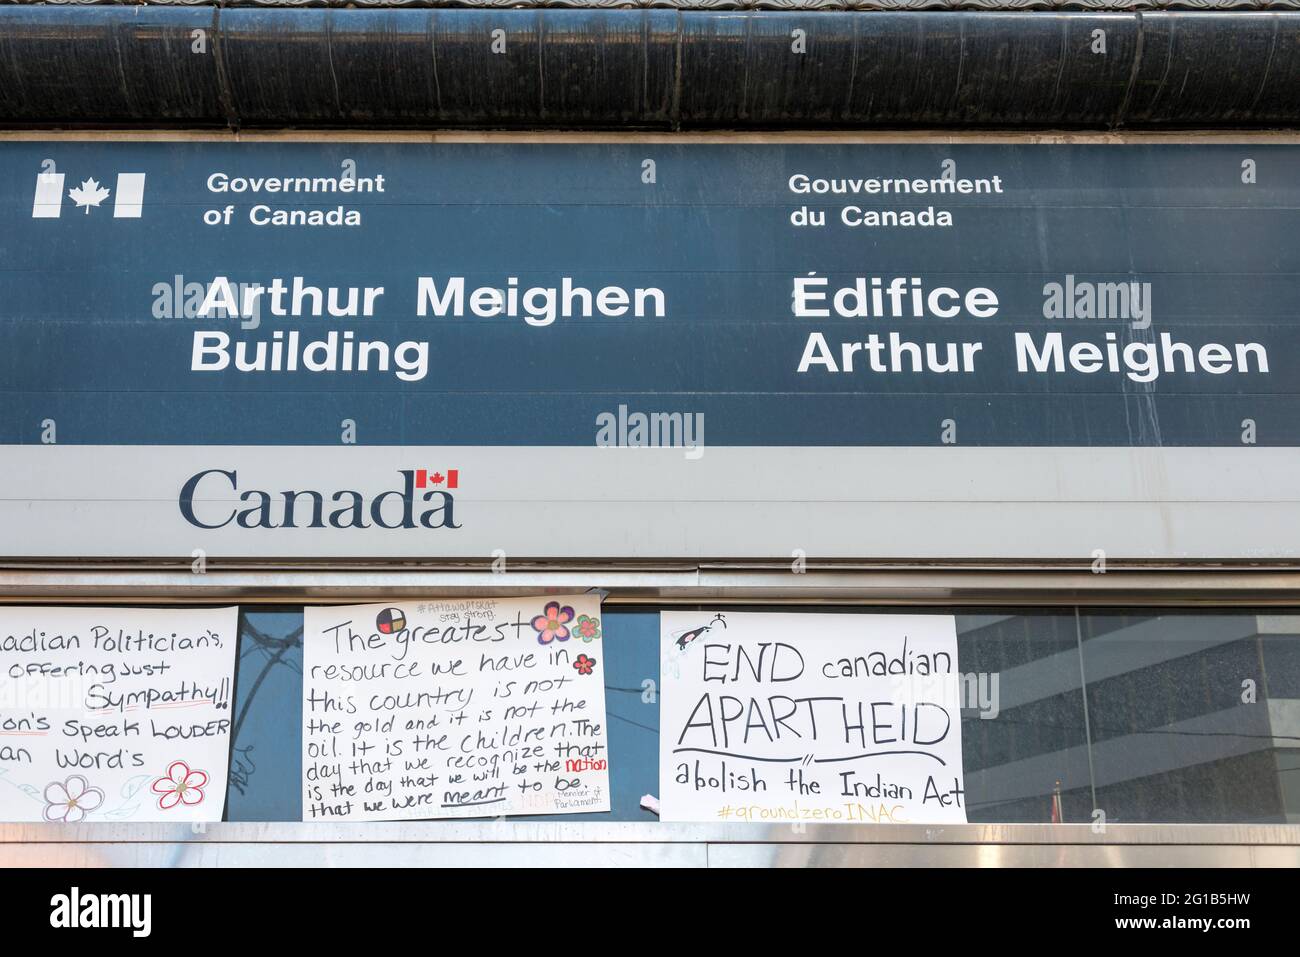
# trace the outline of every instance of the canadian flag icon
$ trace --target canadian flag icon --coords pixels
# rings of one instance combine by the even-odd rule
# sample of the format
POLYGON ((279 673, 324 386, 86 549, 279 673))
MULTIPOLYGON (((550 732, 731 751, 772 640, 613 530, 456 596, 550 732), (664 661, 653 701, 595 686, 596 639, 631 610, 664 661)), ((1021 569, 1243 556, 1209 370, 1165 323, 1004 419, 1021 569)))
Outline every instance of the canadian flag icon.
POLYGON ((440 486, 449 489, 457 489, 459 482, 459 469, 448 469, 445 474, 438 470, 417 469, 415 473, 415 484, 417 488, 436 487, 440 486))
POLYGON ((65 195, 72 199, 76 208, 83 208, 87 216, 93 208, 98 208, 113 193, 113 218, 141 218, 146 179, 146 173, 118 173, 116 179, 116 188, 111 191, 93 178, 88 178, 65 192, 65 174, 48 172, 37 174, 32 213, 32 218, 60 218, 65 195))

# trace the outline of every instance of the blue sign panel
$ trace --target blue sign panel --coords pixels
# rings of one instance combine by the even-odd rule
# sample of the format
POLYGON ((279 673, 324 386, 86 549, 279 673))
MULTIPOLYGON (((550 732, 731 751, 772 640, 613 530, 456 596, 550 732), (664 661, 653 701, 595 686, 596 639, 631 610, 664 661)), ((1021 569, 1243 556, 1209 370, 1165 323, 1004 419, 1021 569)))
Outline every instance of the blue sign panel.
POLYGON ((952 428, 965 446, 1300 446, 1300 328, 1299 149, 1277 145, 1005 145, 248 143, 244 142, 0 142, 0 445, 38 444, 52 421, 62 445, 339 445, 341 423, 355 422, 358 445, 560 446, 649 443, 652 429, 702 430, 698 441, 717 446, 939 446, 952 428))

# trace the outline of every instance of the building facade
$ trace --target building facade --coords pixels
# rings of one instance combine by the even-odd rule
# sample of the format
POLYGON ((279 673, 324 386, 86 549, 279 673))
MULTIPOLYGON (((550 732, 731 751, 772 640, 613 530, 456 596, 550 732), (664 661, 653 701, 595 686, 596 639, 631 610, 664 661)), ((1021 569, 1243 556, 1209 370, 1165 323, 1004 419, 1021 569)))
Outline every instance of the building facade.
MULTIPOLYGON (((1300 674, 1298 261, 1294 248, 1300 16, 1285 5, 985 4, 536 5, 0 5, 0 383, 1 598, 8 609, 239 607, 223 820, 200 824, 124 820, 0 825, 0 861, 82 864, 1072 864, 1281 866, 1300 863, 1300 674), (312 820, 304 778, 313 609, 380 603, 387 617, 461 612, 476 601, 598 595, 608 756, 608 810, 445 820, 312 820), (961 818, 686 821, 663 805, 669 639, 674 612, 704 612, 699 631, 722 643, 746 613, 799 616, 799 631, 950 619, 960 675, 961 818)), ((10 652, 30 652, 10 623, 10 652)))

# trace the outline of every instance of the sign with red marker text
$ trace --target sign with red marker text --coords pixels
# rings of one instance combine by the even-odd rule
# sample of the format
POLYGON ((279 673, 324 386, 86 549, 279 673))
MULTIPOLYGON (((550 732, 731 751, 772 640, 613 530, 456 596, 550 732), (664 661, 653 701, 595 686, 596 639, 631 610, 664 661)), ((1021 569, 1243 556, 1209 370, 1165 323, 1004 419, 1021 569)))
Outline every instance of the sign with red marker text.
POLYGON ((238 608, 168 609, 65 607, 8 607, 0 612, 0 821, 61 823, 221 821, 224 811, 230 746, 232 690, 238 635, 238 608))
POLYGON ((661 692, 660 780, 662 820, 757 823, 960 823, 966 821, 960 721, 960 680, 954 617, 942 615, 747 613, 725 611, 669 611, 661 614, 661 692))
POLYGON ((303 820, 397 820, 596 812, 610 810, 601 612, 597 595, 569 595, 517 599, 397 600, 377 604, 306 608, 304 634, 303 767, 303 820))

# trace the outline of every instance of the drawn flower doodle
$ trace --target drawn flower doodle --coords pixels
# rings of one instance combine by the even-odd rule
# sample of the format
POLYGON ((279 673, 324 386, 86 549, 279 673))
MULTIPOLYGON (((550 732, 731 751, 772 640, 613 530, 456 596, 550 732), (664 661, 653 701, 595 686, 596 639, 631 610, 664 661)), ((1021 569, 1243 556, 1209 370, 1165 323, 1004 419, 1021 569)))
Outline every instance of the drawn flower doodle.
POLYGON ((578 617, 573 630, 577 636, 587 643, 601 638, 601 628, 599 618, 582 615, 578 617))
POLYGON ((597 662, 597 659, 588 657, 586 654, 580 654, 574 662, 573 667, 582 675, 589 675, 593 673, 593 669, 597 662))
POLYGON ((209 779, 207 773, 201 770, 190 768, 185 762, 177 760, 168 766, 165 776, 155 779, 152 785, 152 791, 159 795, 158 805, 160 809, 167 810, 180 804, 189 805, 196 805, 204 799, 203 787, 207 784, 209 779))
POLYGON ((554 641, 567 641, 570 636, 570 631, 567 625, 574 618, 574 609, 570 606, 562 606, 557 602, 552 601, 545 606, 543 614, 534 617, 531 623, 533 628, 537 631, 539 643, 544 645, 554 641))
POLYGON ((46 805, 43 814, 46 821, 74 824, 84 820, 87 815, 101 806, 104 800, 104 793, 101 789, 89 786, 86 778, 80 775, 72 775, 62 782, 55 781, 48 783, 43 792, 46 805))

